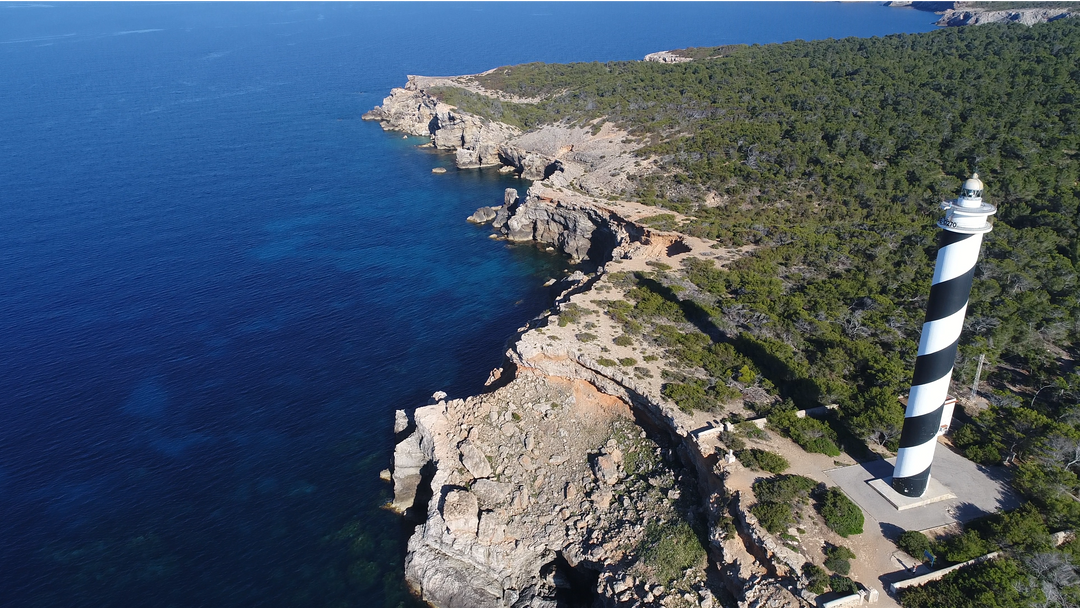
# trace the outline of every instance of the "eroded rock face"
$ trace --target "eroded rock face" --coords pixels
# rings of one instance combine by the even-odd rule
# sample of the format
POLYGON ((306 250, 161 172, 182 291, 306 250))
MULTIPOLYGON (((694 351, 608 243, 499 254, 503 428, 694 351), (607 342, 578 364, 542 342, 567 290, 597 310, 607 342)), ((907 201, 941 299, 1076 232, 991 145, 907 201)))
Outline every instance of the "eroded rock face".
POLYGON ((483 224, 494 220, 500 207, 490 206, 485 206, 479 208, 471 215, 466 220, 470 222, 479 224, 483 224))
MULTIPOLYGON (((722 509, 724 488, 676 416, 626 369, 600 366, 588 356, 538 337, 543 317, 513 343, 506 366, 492 373, 490 393, 451 401, 436 400, 415 412, 415 430, 395 448, 395 506, 405 510, 426 495, 433 499, 414 507, 425 516, 409 541, 405 578, 416 593, 438 608, 471 607, 556 608, 569 594, 593 606, 666 606, 676 602, 718 607, 721 585, 706 583, 705 568, 717 567, 740 608, 806 605, 761 564, 777 556, 713 526, 722 509), (662 585, 641 551, 647 528, 688 520, 707 530, 712 567, 705 560, 662 585), (676 445, 662 448, 648 439, 632 418, 643 417, 675 439, 676 445), (708 499, 678 502, 699 492, 708 499), (703 510, 685 508, 698 503, 703 510)), ((502 207, 482 207, 469 220, 489 222, 508 240, 546 243, 578 260, 590 260, 599 270, 561 280, 560 307, 601 279, 604 263, 673 245, 580 192, 603 194, 619 187, 637 161, 619 157, 625 135, 602 124, 586 129, 551 126, 521 135, 438 103, 411 80, 365 117, 382 121, 383 127, 429 137, 435 147, 455 151, 459 167, 501 163, 532 179, 545 179, 521 198, 515 189, 506 189, 502 207)), ((753 529, 752 522, 736 519, 738 527, 753 529)))
MULTIPOLYGON (((427 517, 410 539, 405 578, 422 598, 438 607, 461 606, 554 608, 564 593, 594 598, 594 605, 661 605, 662 593, 633 567, 638 558, 632 551, 639 545, 650 522, 658 524, 680 517, 669 494, 673 488, 692 486, 693 479, 669 468, 672 455, 644 437, 625 401, 599 391, 588 383, 522 371, 507 385, 491 393, 419 408, 416 413, 417 435, 432 438, 431 464, 436 468, 431 483, 434 498, 428 506, 427 517), (636 468, 627 469, 628 453, 636 468)), ((705 584, 704 559, 684 585, 695 603, 720 604, 705 584)))
POLYGON ((606 263, 620 246, 639 240, 640 236, 618 216, 592 205, 578 203, 571 199, 556 199, 549 196, 549 191, 533 187, 523 202, 518 202, 516 196, 497 213, 495 224, 507 239, 513 241, 531 241, 549 244, 578 261, 587 259, 599 265, 606 263))
POLYGON ((519 130, 506 124, 490 121, 459 111, 454 107, 440 102, 417 86, 415 77, 410 76, 408 84, 403 88, 392 89, 391 94, 383 100, 382 105, 364 114, 363 119, 379 121, 384 129, 399 131, 418 136, 427 136, 436 148, 455 152, 458 168, 476 168, 503 164, 500 155, 500 145, 519 134, 519 130))
POLYGON ((454 152, 458 168, 476 168, 499 165, 511 169, 523 178, 535 181, 546 180, 556 187, 572 186, 593 195, 606 196, 629 189, 631 174, 649 170, 648 165, 630 153, 637 147, 627 133, 602 122, 589 126, 548 125, 523 133, 515 127, 466 113, 439 101, 425 91, 424 87, 460 87, 497 99, 501 98, 501 92, 484 90, 471 77, 433 78, 410 76, 406 87, 393 89, 381 105, 364 114, 363 119, 379 121, 384 129, 427 137, 435 148, 454 152))
POLYGON ((461 462, 468 472, 476 479, 486 478, 492 475, 492 469, 490 464, 483 452, 473 444, 467 440, 460 446, 461 458, 461 462))
POLYGON ((394 489, 394 500, 392 504, 393 508, 399 512, 403 512, 412 507, 416 498, 418 487, 421 482, 421 468, 430 461, 430 454, 426 454, 421 444, 422 440, 419 432, 414 432, 395 446, 392 478, 394 489))
POLYGON ((444 498, 441 513, 448 532, 452 535, 465 538, 476 535, 479 524, 479 509, 477 497, 467 490, 449 490, 444 498))
POLYGON ((941 26, 955 26, 978 25, 993 23, 1017 23, 1030 26, 1039 23, 1043 23, 1073 16, 1077 13, 1067 8, 1029 8, 1027 9, 1001 10, 946 10, 935 24, 941 26))

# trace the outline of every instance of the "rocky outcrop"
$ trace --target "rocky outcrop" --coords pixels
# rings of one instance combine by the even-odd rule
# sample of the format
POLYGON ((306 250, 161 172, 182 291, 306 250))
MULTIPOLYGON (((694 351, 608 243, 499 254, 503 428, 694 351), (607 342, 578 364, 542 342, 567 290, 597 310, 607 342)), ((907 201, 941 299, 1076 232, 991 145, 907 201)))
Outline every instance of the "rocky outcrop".
POLYGON ((687 463, 689 453, 700 455, 689 431, 676 422, 668 406, 651 400, 628 374, 613 373, 592 361, 543 340, 536 331, 528 331, 507 355, 514 378, 492 393, 434 404, 415 410, 415 430, 402 444, 429 446, 427 466, 433 467, 427 515, 409 541, 405 577, 419 596, 437 607, 468 606, 556 608, 573 597, 579 606, 667 606, 680 601, 702 606, 732 605, 730 595, 740 607, 801 608, 812 604, 790 592, 797 555, 774 561, 783 548, 762 532, 748 513, 734 520, 741 534, 729 535, 721 524, 729 507, 741 514, 737 496, 729 501, 703 478, 701 466, 687 463), (705 562, 684 572, 679 580, 657 581, 639 549, 648 528, 683 519, 699 517, 708 530, 710 562, 719 565, 721 577, 709 580, 705 562), (710 509, 681 511, 676 506, 682 495, 709 495, 710 509), (641 421, 658 433, 663 446, 642 430, 641 421))
POLYGON ((1065 8, 1029 8, 1027 9, 999 10, 971 9, 950 9, 941 13, 941 17, 935 24, 939 26, 953 26, 980 25, 992 23, 1017 23, 1030 26, 1039 23, 1044 23, 1076 15, 1076 10, 1065 8))
MULTIPOLYGON (((637 375, 641 368, 616 366, 597 352, 579 349, 573 332, 557 341, 551 335, 553 314, 534 319, 511 343, 505 366, 491 373, 488 393, 449 401, 439 393, 430 405, 416 409, 412 426, 399 418, 394 425, 399 437, 393 470, 394 506, 421 521, 409 541, 405 569, 407 582, 420 597, 437 607, 555 608, 560 605, 617 606, 803 606, 803 601, 783 587, 792 583, 771 561, 777 552, 757 549, 752 534, 733 535, 724 524, 730 502, 711 453, 702 449, 675 406, 661 397, 657 377, 637 375), (646 556, 646 535, 674 533, 682 522, 706 533, 708 555, 670 574, 646 556)), ((383 127, 429 137, 434 147, 454 151, 460 168, 500 163, 537 182, 523 196, 508 187, 502 206, 482 206, 468 220, 492 225, 505 240, 544 243, 588 267, 553 284, 561 292, 554 313, 561 314, 605 280, 604 265, 655 257, 670 257, 692 250, 683 234, 655 233, 632 218, 655 214, 655 208, 595 198, 624 187, 631 171, 649 170, 648 162, 630 157, 626 134, 600 123, 584 128, 552 125, 526 133, 456 111, 423 92, 423 79, 411 77, 406 88, 396 90, 365 117, 381 121, 383 127)))
POLYGON ((660 51, 645 55, 644 61, 664 63, 679 63, 688 62, 693 59, 679 55, 672 51, 660 51))
POLYGON ((508 219, 500 231, 511 241, 532 241, 549 244, 578 261, 588 259, 597 264, 606 263, 618 245, 629 241, 633 237, 627 231, 627 225, 613 214, 590 205, 583 205, 550 198, 543 195, 539 189, 531 189, 524 202, 514 205, 512 211, 508 209, 508 219))
MULTIPOLYGON (((595 606, 664 605, 664 586, 648 580, 632 553, 641 542, 650 523, 661 526, 679 516, 674 505, 693 478, 670 466, 674 454, 653 442, 634 424, 631 406, 584 381, 549 376, 523 368, 509 384, 491 393, 419 408, 415 414, 414 445, 431 439, 432 498, 427 507, 427 516, 409 541, 405 578, 423 599, 439 607, 516 607, 553 608, 570 598, 595 606)), ((690 596, 695 605, 718 606, 719 602, 707 584, 703 562, 680 578, 680 599, 690 596)))
POLYGON ((485 206, 479 208, 471 215, 466 218, 469 222, 480 224, 484 224, 493 221, 497 216, 497 214, 501 207, 495 206, 485 206))
POLYGON ((482 207, 466 219, 472 222, 483 223, 490 221, 503 237, 514 242, 536 242, 550 245, 577 262, 588 261, 599 267, 614 258, 629 256, 637 248, 651 241, 651 233, 647 228, 623 218, 615 211, 598 204, 595 200, 575 195, 560 195, 557 191, 536 185, 528 190, 526 198, 522 201, 515 189, 507 188, 504 197, 504 204, 500 207, 482 207))
MULTIPOLYGON (((634 147, 625 132, 603 122, 586 127, 549 125, 524 133, 515 127, 470 114, 441 102, 424 88, 454 86, 501 100, 499 92, 485 90, 477 84, 474 77, 430 78, 410 76, 406 87, 393 89, 381 105, 364 114, 363 119, 380 121, 382 128, 427 137, 434 148, 453 152, 458 168, 507 167, 525 179, 536 181, 547 180, 554 186, 573 186, 593 195, 604 196, 627 190, 632 172, 646 170, 650 167, 630 154, 634 147)), ((517 104, 530 101, 516 99, 517 104)))
POLYGON ((363 115, 364 120, 378 120, 384 129, 404 132, 412 135, 429 137, 434 147, 455 152, 458 168, 476 168, 502 164, 499 153, 499 146, 520 133, 518 129, 508 125, 461 112, 454 107, 441 102, 421 89, 416 83, 416 77, 410 75, 408 84, 403 88, 394 88, 382 104, 363 115))
MULTIPOLYGON (((405 513, 412 509, 416 500, 418 490, 422 482, 422 468, 431 461, 433 456, 433 444, 430 436, 418 431, 415 431, 397 443, 394 453, 393 462, 392 480, 394 489, 394 499, 391 506, 398 512, 405 513)), ((394 428, 401 426, 401 431, 406 429, 400 422, 400 417, 394 428)), ((404 411, 399 410, 401 418, 405 416, 404 411)))

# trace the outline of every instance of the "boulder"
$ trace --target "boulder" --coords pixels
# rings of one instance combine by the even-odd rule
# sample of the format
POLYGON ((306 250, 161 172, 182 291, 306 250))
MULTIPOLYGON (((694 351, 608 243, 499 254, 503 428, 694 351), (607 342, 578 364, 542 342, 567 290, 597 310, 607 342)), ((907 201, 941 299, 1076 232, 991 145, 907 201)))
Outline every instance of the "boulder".
POLYGON ((392 477, 394 488, 394 498, 392 506, 395 510, 402 512, 413 506, 421 479, 421 469, 429 460, 422 449, 420 433, 418 429, 395 446, 392 477))
POLYGON ((447 529, 453 536, 476 536, 479 523, 479 510, 477 498, 474 494, 466 490, 451 490, 444 498, 442 508, 442 516, 447 529))
POLYGON ((477 497, 481 507, 487 509, 492 509, 506 504, 513 488, 511 484, 498 482, 488 479, 478 479, 473 485, 471 490, 477 497))
POLYGON ((477 479, 490 477, 492 473, 491 465, 486 456, 480 449, 470 442, 466 441, 460 446, 461 458, 461 462, 473 477, 477 479))
POLYGON ((619 474, 618 467, 613 456, 606 454, 601 454, 594 459, 592 465, 593 473, 598 480, 609 485, 613 485, 619 481, 619 474))
POLYGON ((471 215, 466 220, 470 222, 480 224, 484 224, 495 219, 497 214, 501 207, 497 206, 485 206, 479 208, 471 215))
POLYGON ((407 429, 409 424, 408 416, 404 410, 396 410, 395 412, 394 431, 395 435, 399 434, 407 429))

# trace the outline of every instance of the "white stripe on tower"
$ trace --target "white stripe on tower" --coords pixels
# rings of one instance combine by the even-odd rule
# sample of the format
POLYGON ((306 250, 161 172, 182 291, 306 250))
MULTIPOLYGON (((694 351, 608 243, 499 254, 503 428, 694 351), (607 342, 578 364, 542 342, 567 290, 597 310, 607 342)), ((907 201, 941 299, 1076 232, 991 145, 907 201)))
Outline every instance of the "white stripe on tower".
POLYGON ((938 432, 943 422, 942 414, 946 400, 983 234, 992 229, 986 218, 997 210, 981 201, 982 185, 976 174, 965 183, 960 197, 953 203, 943 203, 947 216, 937 224, 943 229, 913 376, 892 482, 893 488, 902 495, 922 496, 927 488, 938 432))

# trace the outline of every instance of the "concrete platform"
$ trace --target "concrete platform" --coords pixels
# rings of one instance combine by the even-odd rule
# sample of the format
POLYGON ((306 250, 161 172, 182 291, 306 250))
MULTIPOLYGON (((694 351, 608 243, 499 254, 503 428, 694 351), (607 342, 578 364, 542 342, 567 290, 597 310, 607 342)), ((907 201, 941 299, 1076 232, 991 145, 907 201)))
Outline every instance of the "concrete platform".
POLYGON ((907 510, 950 499, 957 497, 936 479, 932 476, 928 482, 926 491, 921 497, 911 497, 903 495, 895 491, 892 486, 892 476, 870 480, 869 485, 899 511, 907 510))
MULTIPOLYGON (((868 520, 866 525, 879 525, 886 536, 890 538, 904 530, 924 530, 958 522, 965 522, 998 510, 1019 507, 1020 501, 1008 486, 1008 473, 1003 467, 987 467, 975 464, 940 443, 936 448, 935 458, 931 474, 931 488, 936 481, 943 490, 936 501, 926 501, 922 498, 912 500, 922 502, 900 509, 871 484, 876 480, 887 486, 893 471, 894 459, 873 461, 826 471, 827 475, 854 501, 862 508, 868 520)), ((928 489, 927 498, 933 491, 928 489)))

